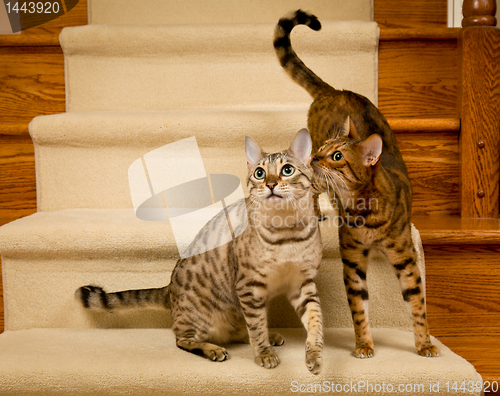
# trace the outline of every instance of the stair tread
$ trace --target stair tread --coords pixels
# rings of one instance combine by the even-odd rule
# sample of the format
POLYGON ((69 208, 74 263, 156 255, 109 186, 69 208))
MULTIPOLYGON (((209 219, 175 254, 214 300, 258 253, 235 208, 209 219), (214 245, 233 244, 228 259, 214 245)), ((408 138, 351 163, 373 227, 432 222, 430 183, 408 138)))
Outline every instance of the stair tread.
MULTIPOLYGON (((3 357, 0 361, 0 383, 3 388, 11 389, 21 386, 24 394, 33 391, 66 391, 76 395, 101 394, 126 388, 127 393, 140 394, 145 392, 169 390, 169 394, 182 394, 202 391, 206 394, 229 394, 240 395, 243 390, 245 394, 263 395, 267 394, 282 395, 289 394, 294 380, 296 384, 311 384, 313 379, 305 366, 304 357, 305 333, 303 329, 278 329, 286 339, 285 346, 276 349, 281 361, 280 366, 271 372, 255 365, 251 347, 247 344, 233 344, 226 347, 231 359, 219 365, 176 348, 173 332, 168 329, 34 329, 20 331, 10 331, 0 335, 0 348, 3 357), (58 381, 53 380, 54 373, 58 373, 58 381)), ((363 381, 373 384, 424 384, 424 395, 432 395, 428 381, 444 383, 452 378, 458 381, 478 381, 479 377, 473 366, 453 353, 439 341, 435 341, 441 352, 441 357, 424 359, 415 352, 412 332, 390 329, 373 329, 372 333, 376 347, 375 357, 371 359, 355 359, 350 352, 354 338, 353 329, 326 328, 322 375, 326 382, 350 386, 351 382, 363 381)))
POLYGON ((464 219, 457 216, 413 216, 412 221, 420 233, 423 244, 451 245, 458 244, 500 244, 500 219, 464 219))
MULTIPOLYGON (((233 24, 173 25, 89 25, 74 27, 68 27, 61 32, 60 39, 65 55, 80 54, 90 50, 95 55, 106 54, 107 56, 128 54, 136 56, 143 54, 150 54, 174 52, 178 55, 184 56, 194 52, 198 55, 202 53, 211 53, 215 51, 230 52, 245 54, 256 51, 269 52, 272 48, 272 39, 275 23, 261 23, 233 24)), ((301 45, 299 40, 306 40, 307 44, 303 45, 302 53, 326 53, 325 48, 335 51, 339 42, 344 42, 348 45, 356 45, 357 52, 363 47, 377 45, 376 40, 367 43, 364 35, 373 32, 377 27, 376 22, 354 21, 324 21, 320 32, 310 36, 309 31, 300 29, 295 35, 295 46, 299 49, 301 45), (336 42, 332 42, 332 37, 336 42)))
POLYGON ((475 366, 476 370, 481 374, 483 381, 496 381, 500 387, 500 361, 497 356, 500 350, 500 338, 491 336, 441 336, 437 338, 444 344, 457 354, 465 359, 475 366))
POLYGON ((387 28, 381 27, 380 32, 380 41, 397 41, 420 40, 458 40, 459 33, 461 29, 459 28, 387 28))
MULTIPOLYGON (((422 216, 412 216, 412 222, 419 231, 423 244, 500 244, 500 219, 463 219, 457 216, 422 216)), ((119 230, 123 224, 140 228, 144 226, 149 230, 154 222, 137 221, 132 209, 75 209, 60 211, 59 217, 67 227, 71 226, 68 219, 80 216, 80 223, 88 215, 88 220, 100 221, 102 226, 117 226, 119 230), (105 213, 112 219, 112 225, 106 219, 105 213)), ((51 212, 38 212, 36 221, 32 223, 32 219, 27 222, 28 217, 20 218, 0 216, 0 226, 11 222, 23 220, 26 225, 33 224, 40 232, 44 232, 44 227, 42 222, 49 218, 51 212)))
MULTIPOLYGON (((153 110, 131 111, 91 111, 71 112, 35 117, 30 124, 30 133, 35 144, 71 144, 99 146, 107 145, 118 146, 125 144, 152 144, 163 135, 169 135, 171 141, 196 135, 199 145, 201 141, 215 147, 224 143, 228 147, 228 142, 237 139, 243 143, 245 134, 252 133, 255 140, 268 138, 270 131, 278 133, 295 133, 307 125, 307 107, 299 108, 272 108, 193 110, 153 110)), ((13 128, 8 126, 8 130, 13 128)))
MULTIPOLYGON (((14 221, 0 227, 0 252, 6 256, 28 256, 35 254, 39 256, 57 256, 62 255, 76 257, 83 255, 88 256, 118 255, 123 256, 133 252, 145 257, 149 254, 156 256, 160 255, 167 259, 177 259, 179 255, 174 235, 169 221, 145 221, 137 218, 133 209, 66 209, 52 212, 40 212, 14 221)), ((320 224, 324 247, 324 257, 339 257, 337 228, 334 221, 325 221, 320 224)), ((326 209, 325 214, 333 220, 335 215, 332 209, 326 209)))
POLYGON ((80 255, 84 252, 89 252, 95 255, 115 254, 119 251, 122 255, 129 251, 160 254, 167 258, 177 259, 178 253, 168 221, 161 222, 153 221, 143 221, 136 217, 133 209, 70 209, 52 212, 39 212, 12 222, 0 228, 0 249, 3 255, 24 254, 51 254, 55 255, 64 254, 80 255))
MULTIPOLYGON (((409 117, 386 117, 392 129, 395 133, 406 132, 426 132, 430 133, 441 132, 460 132, 460 118, 431 118, 409 117)), ((29 135, 28 122, 0 122, 0 135, 19 136, 25 136, 29 135)), ((266 109, 262 109, 246 110, 249 112, 273 113, 281 111, 289 114, 296 112, 305 113, 308 109, 266 109)), ((220 113, 229 114, 245 110, 225 109, 211 110, 212 114, 220 113)), ((169 114, 169 111, 143 111, 145 118, 149 117, 155 113, 160 113, 169 114)), ((110 116, 116 112, 98 112, 105 116, 110 116)), ((85 112, 67 113, 67 114, 83 116, 85 112)), ((181 113, 174 111, 170 111, 171 114, 181 113)), ((131 112, 122 112, 121 115, 124 115, 131 112)), ((138 115, 142 112, 135 112, 138 115)), ((201 113, 208 111, 199 111, 201 113)))
MULTIPOLYGON (((410 28, 406 29, 400 28, 390 28, 381 26, 379 41, 386 41, 415 40, 421 39, 434 40, 454 40, 458 39, 459 28, 410 28)), ((60 47, 59 38, 62 28, 58 27, 46 27, 42 28, 38 27, 24 31, 22 35, 0 35, 0 47, 30 46, 39 47, 49 47, 53 46, 60 47)))
MULTIPOLYGON (((123 238, 130 238, 129 243, 136 238, 137 248, 147 240, 154 246, 165 242, 165 228, 169 226, 168 222, 149 222, 138 219, 132 209, 67 209, 54 212, 41 212, 16 220, 1 228, 0 234, 3 238, 1 244, 3 252, 21 248, 20 244, 26 237, 27 228, 32 236, 26 241, 26 248, 34 243, 33 235, 43 235, 51 240, 56 241, 69 231, 79 233, 79 237, 87 236, 95 240, 96 245, 107 246, 115 246, 116 240, 101 238, 113 232, 123 238), (16 240, 16 246, 9 245, 16 240), (46 227, 49 223, 53 228, 46 227)), ((420 233, 423 244, 500 244, 500 219, 464 219, 453 216, 413 216, 412 221, 420 233)), ((323 233, 328 229, 334 229, 330 221, 321 223, 323 233)), ((69 241, 73 244, 79 244, 80 240, 76 238, 69 241)), ((335 215, 330 209, 326 209, 327 215, 335 215)))

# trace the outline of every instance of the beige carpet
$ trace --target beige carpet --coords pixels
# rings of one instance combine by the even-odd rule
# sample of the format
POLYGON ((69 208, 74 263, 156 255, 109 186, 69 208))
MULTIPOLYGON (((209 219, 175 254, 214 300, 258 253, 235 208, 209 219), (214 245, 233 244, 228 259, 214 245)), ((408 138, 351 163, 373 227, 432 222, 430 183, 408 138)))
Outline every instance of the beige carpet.
POLYGON ((298 329, 281 329, 281 333, 286 339, 285 344, 277 349, 281 362, 277 369, 267 370, 255 365, 250 345, 239 344, 228 346, 229 360, 221 363, 215 363, 178 349, 171 331, 159 329, 112 330, 80 329, 36 329, 5 333, 0 347, 0 394, 45 395, 111 395, 124 394, 137 396, 146 395, 250 395, 335 394, 350 395, 371 394, 384 395, 395 394, 431 396, 455 394, 446 390, 446 382, 480 381, 480 377, 472 372, 468 363, 447 349, 439 341, 435 341, 442 351, 440 359, 428 359, 417 356, 409 345, 413 339, 410 333, 392 329, 377 329, 373 331, 374 342, 378 347, 374 358, 362 360, 352 358, 353 335, 350 329, 328 329, 325 334, 324 369, 319 376, 312 376, 305 367, 304 358, 305 331, 298 329))
MULTIPOLYGON (((442 358, 423 359, 415 351, 411 325, 394 272, 384 261, 375 258, 369 270, 370 316, 376 347, 375 359, 359 360, 351 356, 354 336, 344 288, 336 225, 332 221, 321 224, 325 254, 317 280, 326 328, 325 366, 320 377, 309 375, 304 363, 304 333, 289 304, 280 298, 271 302, 269 326, 283 329, 287 342, 280 352, 282 363, 275 371, 255 366, 249 345, 229 346, 231 360, 218 365, 176 349, 168 311, 134 311, 111 314, 91 314, 74 301, 75 288, 92 282, 111 290, 165 286, 179 254, 169 222, 145 222, 135 217, 128 182, 129 165, 155 148, 186 138, 195 136, 206 173, 232 173, 245 183, 244 135, 250 135, 269 151, 286 149, 296 132, 305 126, 310 97, 287 77, 276 59, 272 45, 274 25, 283 14, 299 7, 313 11, 321 18, 324 28, 320 33, 299 26, 293 34, 294 47, 307 64, 332 85, 364 94, 376 103, 377 95, 378 26, 371 21, 373 6, 370 1, 309 0, 247 1, 240 0, 176 1, 89 0, 89 14, 92 25, 64 29, 60 37, 65 57, 67 113, 35 118, 29 126, 35 149, 38 213, 0 228, 6 332, 0 336, 0 395, 110 394, 291 394, 312 384, 334 383, 344 385, 360 381, 373 385, 424 385, 422 394, 435 394, 430 387, 439 381, 443 395, 445 381, 478 381, 475 369, 440 343, 442 358)), ((425 269, 419 233, 412 230, 424 279, 425 269)), ((367 389, 356 394, 385 393, 367 389)))
POLYGON ((232 0, 138 0, 88 0, 88 7, 89 23, 94 24, 148 25, 153 24, 165 24, 244 23, 276 22, 281 17, 291 10, 301 8, 305 10, 314 11, 321 20, 352 20, 373 21, 373 2, 369 0, 269 0, 238 1, 232 0))
MULTIPOLYGON (((41 212, 0 228, 0 246, 4 279, 6 326, 7 330, 19 330, 40 327, 54 328, 163 327, 171 326, 168 311, 138 310, 118 313, 112 315, 92 314, 82 308, 74 298, 74 291, 82 285, 97 284, 110 291, 163 286, 169 282, 171 272, 179 255, 172 231, 167 222, 147 222, 137 219, 132 209, 68 209, 55 212, 41 212)), ((339 254, 337 228, 329 221, 321 223, 321 231, 325 246, 324 257, 317 280, 326 327, 353 327, 343 283, 343 269, 339 254)), ((412 331, 411 323, 399 289, 399 284, 391 267, 381 259, 374 259, 368 273, 368 285, 370 293, 370 320, 373 327, 390 327, 412 331)), ((271 303, 269 319, 271 327, 298 327, 302 326, 288 302, 282 297, 271 303)), ((418 249, 420 254, 419 266, 425 276, 422 252, 418 249)), ((414 229, 413 236, 418 248, 419 233, 414 229)), ((327 212, 331 220, 336 215, 331 210, 327 212)))
MULTIPOLYGON (((292 82, 279 65, 272 44, 275 23, 236 24, 132 26, 91 25, 62 30, 60 39, 65 55, 66 93, 67 111, 144 110, 182 110, 252 108, 264 109, 281 108, 308 108, 311 100, 306 91, 292 82)), ((374 22, 346 21, 323 21, 323 28, 319 33, 302 26, 297 29, 292 39, 297 52, 316 73, 338 89, 351 89, 364 95, 376 103, 377 99, 376 75, 378 39, 378 27, 374 22)))

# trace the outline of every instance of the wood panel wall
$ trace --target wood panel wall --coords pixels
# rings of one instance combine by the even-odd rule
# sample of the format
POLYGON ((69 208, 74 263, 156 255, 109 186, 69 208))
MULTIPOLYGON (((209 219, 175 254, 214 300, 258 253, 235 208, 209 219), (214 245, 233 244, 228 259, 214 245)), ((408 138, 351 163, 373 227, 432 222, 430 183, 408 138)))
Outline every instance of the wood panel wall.
POLYGON ((57 45, 59 33, 64 26, 76 26, 86 24, 87 12, 87 0, 80 0, 77 6, 68 13, 41 26, 22 31, 20 35, 0 36, 0 119, 0 225, 36 212, 36 188, 33 144, 28 133, 28 124, 35 116, 60 113, 65 111, 64 59, 61 48, 57 45))
POLYGON ((500 279, 500 245, 477 245, 473 246, 459 245, 425 246, 426 264, 426 283, 429 325, 432 333, 435 337, 468 336, 491 336, 500 337, 500 279))
POLYGON ((380 26, 394 28, 424 28, 447 27, 447 1, 439 0, 374 0, 374 18, 380 26))
POLYGON ((458 64, 457 31, 452 30, 456 35, 449 39, 432 40, 418 38, 417 34, 404 36, 388 35, 392 32, 381 32, 379 51, 379 108, 386 117, 410 117, 429 118, 436 117, 440 118, 453 117, 458 117, 457 101, 458 77, 458 64))
POLYGON ((0 47, 0 84, 2 88, 0 92, 0 107, 1 123, 17 123, 24 134, 26 125, 32 120, 34 116, 58 113, 65 111, 64 61, 61 47, 25 47, 10 46, 12 47, 0 47))

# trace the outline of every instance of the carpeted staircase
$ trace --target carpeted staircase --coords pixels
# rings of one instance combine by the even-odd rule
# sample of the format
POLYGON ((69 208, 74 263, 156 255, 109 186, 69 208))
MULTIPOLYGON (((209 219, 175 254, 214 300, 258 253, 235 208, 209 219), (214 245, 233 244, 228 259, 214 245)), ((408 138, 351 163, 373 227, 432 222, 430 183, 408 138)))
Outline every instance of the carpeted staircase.
MULTIPOLYGON (((287 341, 278 351, 282 363, 272 371, 255 365, 250 345, 230 345, 228 362, 216 364, 176 348, 167 311, 136 311, 107 314, 88 313, 74 301, 75 288, 92 282, 110 290, 164 286, 179 255, 169 223, 140 221, 134 214, 128 182, 128 166, 153 149, 192 136, 196 138, 207 174, 229 173, 245 179, 244 135, 250 135, 270 152, 287 148, 296 132, 305 126, 310 97, 287 77, 279 65, 272 47, 273 27, 281 15, 300 7, 316 12, 324 25, 321 33, 299 27, 292 37, 293 45, 306 64, 332 85, 362 93, 376 103, 378 27, 371 20, 372 8, 370 1, 277 1, 269 8, 266 2, 198 1, 175 2, 110 0, 89 2, 89 26, 64 29, 60 37, 65 56, 67 113, 34 118, 29 128, 35 147, 38 213, 0 228, 6 331, 0 337, 0 394, 70 394, 74 395, 151 394, 290 394, 305 389, 311 393, 341 385, 343 393, 389 393, 414 386, 420 394, 454 394, 445 383, 481 380, 473 367, 436 340, 442 356, 434 359, 422 358, 415 351, 411 326, 393 270, 378 258, 369 269, 370 315, 377 356, 363 361, 353 357, 354 337, 343 284, 336 229, 332 221, 321 224, 325 252, 318 280, 325 325, 324 371, 316 378, 304 366, 305 333, 287 301, 276 299, 270 306, 270 326, 280 328, 287 341)), ((419 249, 421 270, 425 271, 419 233, 414 229, 414 243, 419 249)))

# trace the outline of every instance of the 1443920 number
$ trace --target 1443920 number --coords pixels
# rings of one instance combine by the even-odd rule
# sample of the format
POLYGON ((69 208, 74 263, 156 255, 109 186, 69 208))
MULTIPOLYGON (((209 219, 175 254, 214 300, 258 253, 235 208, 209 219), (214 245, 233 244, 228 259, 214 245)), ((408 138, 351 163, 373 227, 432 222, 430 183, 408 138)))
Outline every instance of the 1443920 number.
POLYGON ((497 393, 500 388, 499 383, 495 381, 490 382, 490 381, 481 382, 481 381, 476 382, 470 381, 466 382, 466 381, 461 382, 461 383, 457 381, 453 382, 447 381, 445 385, 448 392, 463 393, 484 392, 485 396, 491 393, 497 393))
POLYGON ((9 2, 5 4, 8 14, 15 13, 42 14, 40 13, 49 14, 58 14, 60 11, 60 6, 59 2, 26 2, 22 3, 16 2, 9 2))

